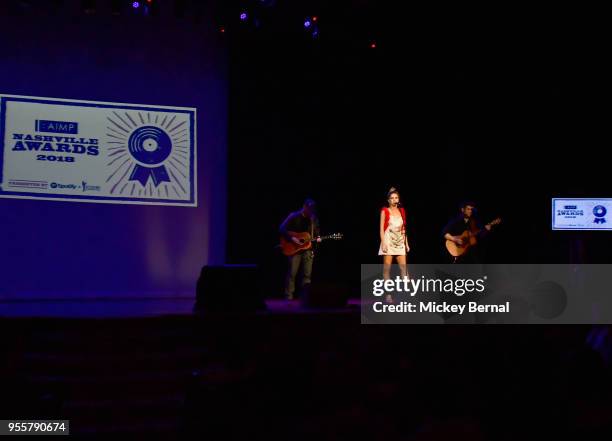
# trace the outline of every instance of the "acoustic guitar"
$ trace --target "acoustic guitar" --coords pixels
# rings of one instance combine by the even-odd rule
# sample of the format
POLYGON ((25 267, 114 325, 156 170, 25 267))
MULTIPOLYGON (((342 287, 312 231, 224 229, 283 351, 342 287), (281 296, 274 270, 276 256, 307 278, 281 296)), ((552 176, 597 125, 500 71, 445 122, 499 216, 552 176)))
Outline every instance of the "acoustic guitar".
MULTIPOLYGON (((465 254, 469 249, 477 244, 477 234, 481 231, 477 230, 466 230, 459 236, 462 240, 462 245, 459 245, 452 241, 447 239, 446 242, 446 248, 449 253, 452 257, 459 257, 465 254)), ((494 226, 501 223, 501 218, 497 218, 486 225, 494 226)))
MULTIPOLYGON (((300 242, 299 245, 291 240, 288 240, 281 236, 279 245, 284 255, 291 256, 303 250, 311 249, 313 241, 316 241, 316 238, 312 238, 309 232, 292 232, 287 232, 289 236, 297 238, 300 242)), ((324 236, 320 236, 321 240, 338 240, 343 238, 342 233, 336 233, 324 236)))

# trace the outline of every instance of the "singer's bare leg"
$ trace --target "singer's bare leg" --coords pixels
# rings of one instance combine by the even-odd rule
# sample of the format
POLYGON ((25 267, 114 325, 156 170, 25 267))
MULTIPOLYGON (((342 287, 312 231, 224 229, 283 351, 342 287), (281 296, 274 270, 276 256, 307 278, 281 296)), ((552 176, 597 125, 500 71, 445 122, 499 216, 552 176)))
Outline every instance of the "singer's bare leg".
POLYGON ((403 280, 404 277, 408 277, 407 266, 407 260, 406 255, 399 255, 401 256, 397 256, 397 263, 399 264, 400 272, 403 280))
MULTIPOLYGON (((390 279, 391 267, 391 266, 393 262, 393 257, 395 256, 388 255, 384 255, 383 258, 383 279, 386 280, 390 279)), ((385 301, 389 303, 393 301, 391 294, 387 294, 385 297, 385 301)))

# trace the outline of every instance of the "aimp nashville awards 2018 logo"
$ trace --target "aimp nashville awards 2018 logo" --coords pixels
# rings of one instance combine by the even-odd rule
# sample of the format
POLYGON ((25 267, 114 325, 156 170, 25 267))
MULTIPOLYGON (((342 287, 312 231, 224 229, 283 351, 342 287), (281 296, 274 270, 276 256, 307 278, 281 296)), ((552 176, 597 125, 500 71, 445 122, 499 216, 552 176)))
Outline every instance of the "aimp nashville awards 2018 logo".
POLYGON ((107 165, 110 173, 106 182, 111 185, 110 194, 153 198, 174 198, 183 199, 188 197, 190 161, 188 115, 179 113, 142 111, 132 110, 119 112, 112 110, 107 117, 108 124, 106 128, 109 146, 106 150, 109 161, 107 165))

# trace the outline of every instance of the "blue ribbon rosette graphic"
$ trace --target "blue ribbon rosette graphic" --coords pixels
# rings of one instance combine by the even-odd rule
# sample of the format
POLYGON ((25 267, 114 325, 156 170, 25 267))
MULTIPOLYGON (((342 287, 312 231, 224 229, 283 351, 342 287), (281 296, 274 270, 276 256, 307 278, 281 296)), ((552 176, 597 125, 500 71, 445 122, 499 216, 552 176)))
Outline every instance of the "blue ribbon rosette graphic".
POLYGON ((599 205, 594 207, 593 211, 594 217, 595 215, 594 223, 599 224, 607 223, 605 217, 607 213, 607 211, 605 207, 601 205, 599 205))
POLYGON ((139 181, 144 187, 150 176, 156 188, 161 182, 171 182, 163 162, 168 158, 172 150, 172 143, 168 134, 163 130, 157 127, 151 126, 144 126, 135 130, 130 136, 128 142, 128 149, 133 158, 138 162, 135 166, 129 178, 130 181, 139 181))

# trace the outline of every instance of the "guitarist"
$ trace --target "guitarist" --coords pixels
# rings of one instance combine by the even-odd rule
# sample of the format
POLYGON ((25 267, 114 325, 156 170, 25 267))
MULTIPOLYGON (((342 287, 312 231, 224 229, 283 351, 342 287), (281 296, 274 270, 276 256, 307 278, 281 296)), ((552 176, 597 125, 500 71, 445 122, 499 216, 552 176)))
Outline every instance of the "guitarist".
MULTIPOLYGON (((454 217, 448 222, 443 231, 444 239, 449 240, 460 246, 465 245, 461 236, 465 231, 469 231, 470 233, 475 235, 480 239, 484 237, 491 229, 491 225, 487 224, 483 228, 478 220, 474 217, 475 207, 475 203, 471 201, 466 201, 461 204, 460 209, 461 213, 458 216, 454 217)), ((480 251, 477 245, 469 248, 465 254, 457 258, 453 258, 453 263, 480 263, 481 258, 480 251)))
MULTIPOLYGON (((314 200, 310 199, 306 199, 302 207, 302 209, 291 213, 280 226, 280 233, 286 240, 294 242, 299 245, 301 244, 300 240, 290 234, 292 232, 297 233, 306 232, 310 233, 311 237, 316 239, 315 243, 321 242, 320 233, 319 221, 316 215, 316 205, 314 200)), ((295 284, 295 280, 301 265, 303 275, 301 284, 303 289, 308 289, 308 286, 311 282, 312 269, 314 256, 314 250, 311 248, 299 252, 288 257, 288 270, 285 282, 285 295, 288 300, 294 300, 295 284)))

